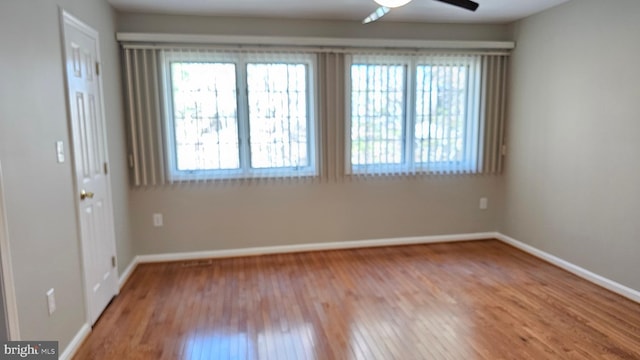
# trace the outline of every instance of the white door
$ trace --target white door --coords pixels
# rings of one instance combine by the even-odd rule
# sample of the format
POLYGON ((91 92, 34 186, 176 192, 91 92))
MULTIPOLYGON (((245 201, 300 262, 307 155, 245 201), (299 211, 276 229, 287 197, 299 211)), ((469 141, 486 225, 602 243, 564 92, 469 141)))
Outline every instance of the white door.
POLYGON ((4 193, 2 177, 2 167, 0 163, 0 264, 0 286, 2 291, 1 296, 2 306, 0 310, 5 312, 1 314, 4 320, 0 324, 6 328, 0 329, 0 339, 15 341, 20 340, 20 334, 18 322, 18 313, 13 273, 10 247, 4 197, 4 193))
POLYGON ((117 294, 118 286, 115 258, 115 244, 110 187, 107 158, 105 129, 99 68, 99 52, 98 33, 67 13, 63 12, 65 59, 69 113, 72 132, 72 148, 76 185, 83 265, 88 316, 92 326, 113 297, 117 294))

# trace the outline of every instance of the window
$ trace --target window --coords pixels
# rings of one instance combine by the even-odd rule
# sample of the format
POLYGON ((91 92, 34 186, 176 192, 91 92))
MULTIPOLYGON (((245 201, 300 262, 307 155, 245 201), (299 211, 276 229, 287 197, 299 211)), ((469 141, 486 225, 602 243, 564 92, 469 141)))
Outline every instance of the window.
POLYGON ((375 56, 353 55, 350 64, 349 119, 350 135, 348 147, 350 163, 349 171, 355 174, 375 173, 380 174, 426 172, 477 172, 480 121, 479 110, 480 84, 479 79, 479 60, 472 56, 449 57, 425 56, 375 56))
POLYGON ((166 108, 169 175, 175 180, 266 177, 275 176, 304 176, 316 174, 313 96, 313 58, 307 55, 291 54, 257 54, 226 52, 166 52, 163 59, 166 84, 166 108))
POLYGON ((127 120, 128 155, 131 185, 137 187, 161 186, 179 183, 241 179, 332 182, 360 175, 411 176, 418 174, 501 174, 504 158, 504 124, 508 62, 509 54, 500 50, 466 52, 462 50, 443 51, 390 49, 324 48, 261 46, 155 45, 145 43, 123 45, 123 79, 127 120))

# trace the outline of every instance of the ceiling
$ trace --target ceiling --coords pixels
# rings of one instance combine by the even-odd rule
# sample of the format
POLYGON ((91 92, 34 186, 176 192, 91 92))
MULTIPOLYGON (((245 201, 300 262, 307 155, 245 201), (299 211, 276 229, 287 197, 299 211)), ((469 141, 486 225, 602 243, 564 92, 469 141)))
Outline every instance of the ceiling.
MULTIPOLYGON (((173 14, 227 16, 277 18, 351 20, 361 20, 378 7, 373 0, 184 0, 107 0, 118 10, 124 12, 135 12, 173 14)), ((568 1, 569 0, 474 0, 480 3, 480 7, 475 13, 432 0, 414 0, 406 6, 395 9, 380 21, 417 22, 493 23, 508 23, 525 17, 568 1)))

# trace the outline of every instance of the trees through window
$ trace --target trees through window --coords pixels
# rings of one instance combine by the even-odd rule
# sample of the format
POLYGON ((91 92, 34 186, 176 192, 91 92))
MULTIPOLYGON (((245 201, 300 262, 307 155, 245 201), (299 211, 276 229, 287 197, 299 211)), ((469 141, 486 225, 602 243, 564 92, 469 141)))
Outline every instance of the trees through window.
POLYGON ((312 175, 316 173, 315 156, 313 102, 311 98, 313 63, 312 58, 298 56, 293 60, 285 54, 261 58, 256 55, 211 52, 203 54, 169 54, 165 56, 166 78, 170 80, 167 89, 168 142, 170 151, 170 170, 173 177, 178 179, 201 178, 244 178, 292 174, 299 175, 312 175))
POLYGON ((383 173, 474 171, 477 166, 479 119, 479 60, 471 57, 366 56, 353 55, 350 66, 350 146, 351 173, 383 173))

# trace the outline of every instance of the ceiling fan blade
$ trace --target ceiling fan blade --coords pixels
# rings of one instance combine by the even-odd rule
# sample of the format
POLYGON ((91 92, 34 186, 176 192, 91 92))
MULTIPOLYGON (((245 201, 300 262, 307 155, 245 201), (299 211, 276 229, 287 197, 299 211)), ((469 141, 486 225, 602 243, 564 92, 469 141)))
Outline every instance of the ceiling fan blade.
POLYGON ((383 6, 381 6, 363 20, 362 23, 365 24, 376 21, 385 15, 390 12, 390 8, 383 6))
POLYGON ((456 6, 472 11, 476 11, 479 6, 479 4, 473 1, 469 0, 435 0, 445 3, 455 6, 456 6))

